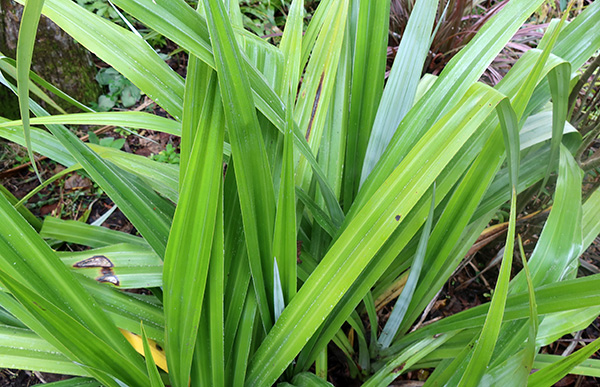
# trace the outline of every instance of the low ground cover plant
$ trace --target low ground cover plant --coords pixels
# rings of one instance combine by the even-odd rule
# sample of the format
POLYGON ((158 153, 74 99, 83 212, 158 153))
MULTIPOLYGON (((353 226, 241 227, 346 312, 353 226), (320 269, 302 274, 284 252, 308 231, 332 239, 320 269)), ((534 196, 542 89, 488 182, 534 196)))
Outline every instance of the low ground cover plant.
POLYGON ((600 2, 592 3, 572 21, 552 20, 537 48, 526 52, 494 88, 478 82, 487 67, 543 0, 511 0, 489 20, 438 76, 421 76, 434 32, 438 0, 416 0, 388 79, 385 75, 390 2, 386 1, 322 0, 304 31, 303 1, 292 0, 280 45, 276 47, 245 30, 237 1, 201 0, 196 10, 183 0, 112 0, 117 7, 189 52, 186 79, 174 72, 140 36, 68 0, 26 1, 16 63, 4 57, 0 81, 19 95, 22 121, 0 118, 0 135, 73 170, 82 169, 108 195, 139 232, 138 236, 84 223, 48 217, 41 222, 3 188, 0 203, 0 366, 80 376, 61 385, 148 386, 326 386, 329 352, 342 354, 351 377, 368 386, 386 386, 403 373, 422 368, 434 369, 424 386, 551 385, 570 372, 598 377, 598 360, 587 360, 600 346, 598 339, 566 357, 540 354, 540 347, 589 325, 600 313, 600 274, 577 278, 578 258, 600 232, 600 192, 581 202, 582 172, 573 156, 583 139, 569 123, 569 93, 581 67, 600 49, 600 2), (46 15, 168 112, 169 119, 143 112, 89 112, 51 116, 28 95, 32 89, 29 67, 39 13, 46 15), (511 204, 501 267, 490 302, 424 326, 418 321, 489 223, 507 202, 511 204), (153 130, 181 136, 179 165, 129 154, 104 144, 83 143, 64 126, 91 124, 153 130), (526 257, 516 234, 517 196, 555 180, 552 208, 533 252, 526 257), (81 252, 60 251, 61 241, 91 247, 81 252), (391 302, 394 306, 387 320, 378 321, 380 308, 391 302), (511 273, 514 250, 524 266, 518 273, 511 273), (149 288, 145 295, 124 290, 149 288))

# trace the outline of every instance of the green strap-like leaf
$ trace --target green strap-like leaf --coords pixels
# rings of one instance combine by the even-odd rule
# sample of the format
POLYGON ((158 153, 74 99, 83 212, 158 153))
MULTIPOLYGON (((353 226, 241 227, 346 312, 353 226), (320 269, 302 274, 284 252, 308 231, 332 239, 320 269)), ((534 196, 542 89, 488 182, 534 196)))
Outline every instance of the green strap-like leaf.
MULTIPOLYGON (((337 72, 343 45, 344 34, 346 27, 349 0, 339 0, 328 9, 324 26, 317 39, 314 50, 306 69, 294 112, 294 118, 301 133, 308 143, 313 154, 317 154, 320 147, 325 123, 333 95, 337 72)), ((296 172, 296 184, 305 190, 309 189, 311 178, 310 162, 301 157, 296 172)))
POLYGON ((296 387, 332 387, 333 385, 325 380, 320 378, 315 374, 308 372, 304 372, 306 373, 301 373, 294 376, 292 380, 292 385, 296 387))
MULTIPOLYGON (((600 360, 594 359, 585 360, 575 367, 570 370, 570 373, 581 375, 591 376, 596 377, 600 377, 600 360)), ((534 368, 541 369, 546 367, 551 366, 555 363, 564 359, 564 357, 559 355, 542 354, 538 354, 535 359, 534 368)))
POLYGON ((206 95, 208 88, 208 82, 213 72, 207 65, 203 63, 194 55, 190 55, 188 61, 184 99, 184 106, 181 125, 180 164, 179 179, 180 185, 183 183, 188 161, 191 154, 191 149, 194 143, 194 138, 196 133, 202 110, 201 108, 206 100, 206 95))
POLYGON ((388 385, 400 375, 404 373, 418 361, 443 344, 453 336, 452 334, 445 334, 431 337, 416 344, 409 348, 400 355, 395 358, 390 360, 387 364, 372 376, 363 386, 370 387, 388 385))
MULTIPOLYGON (((400 218, 406 222, 406 226, 398 229, 391 238, 387 242, 376 256, 372 266, 361 274, 361 279, 353 285, 352 289, 336 307, 332 316, 325 325, 323 334, 315 347, 316 352, 323 347, 341 326, 347 317, 358 304, 398 255, 398 251, 403 249, 425 221, 431 202, 430 195, 424 195, 417 204, 418 212, 405 214, 400 218)), ((436 128, 446 125, 453 125, 465 127, 472 125, 478 126, 487 119, 497 105, 503 98, 503 96, 480 84, 476 84, 458 105, 441 120, 436 124, 436 128)), ((461 169, 458 173, 446 174, 440 174, 436 182, 436 195, 439 191, 442 197, 447 194, 463 172, 461 169)), ((470 163, 462 161, 457 166, 467 167, 470 163)), ((380 197, 374 194, 373 200, 380 197)), ((486 131, 485 127, 480 129, 486 131)), ((313 351, 311 358, 315 355, 313 351)))
POLYGON ((150 158, 119 150, 114 148, 88 143, 89 148, 95 152, 105 160, 110 162, 122 169, 138 177, 151 188, 175 204, 178 200, 179 195, 178 184, 178 166, 173 164, 164 163, 150 159, 150 158))
POLYGON ((444 167, 474 132, 503 97, 488 87, 478 85, 472 89, 461 103, 432 129, 413 149, 410 154, 389 178, 369 203, 347 227, 330 249, 319 265, 286 309, 255 355, 250 366, 247 384, 268 384, 274 381, 282 370, 288 365, 320 325, 369 262, 430 186, 444 167), (477 106, 475 116, 458 115, 459 108, 472 109, 477 106), (271 366, 266 367, 267 360, 271 366), (298 334, 300 328, 302 335, 298 334))
POLYGON ((70 152, 91 176, 105 191, 134 225, 160 257, 164 256, 169 227, 173 210, 172 206, 132 175, 106 162, 82 142, 72 133, 62 126, 50 126, 53 133, 70 152))
POLYGON ((40 235, 44 237, 91 247, 100 247, 113 245, 119 243, 129 243, 145 247, 149 247, 143 238, 137 237, 133 235, 103 227, 94 226, 78 221, 63 220, 52 217, 45 217, 40 235))
POLYGON ((378 343, 384 348, 389 347, 403 319, 416 287, 422 269, 430 233, 433 221, 435 206, 435 183, 432 192, 431 206, 428 217, 422 232, 417 250, 411 266, 409 277, 403 289, 394 306, 391 314, 379 338, 378 343))
POLYGON ((237 332, 233 349, 226 363, 226 369, 234 371, 226 373, 226 385, 231 386, 240 386, 244 385, 246 378, 248 360, 252 343, 252 334, 256 320, 258 307, 257 306, 255 292, 249 291, 246 298, 244 305, 239 328, 237 332))
POLYGON ((424 133, 446 112, 454 106, 459 96, 463 95, 472 84, 477 81, 483 72, 500 51, 531 13, 535 11, 542 2, 541 0, 533 1, 511 1, 486 24, 466 47, 461 50, 447 65, 435 83, 408 113, 393 137, 384 154, 363 185, 357 199, 353 205, 352 216, 360 209, 373 194, 424 133))
POLYGON ((413 8, 400 44, 375 117, 360 178, 362 184, 380 158, 403 118, 413 105, 424 64, 429 52, 430 41, 422 37, 426 33, 432 31, 438 5, 438 1, 430 1, 422 0, 416 2, 413 8))
POLYGON ((127 357, 116 350, 58 307, 44 298, 37 294, 14 278, 0 270, 0 281, 37 321, 41 321, 51 336, 43 337, 55 345, 59 343, 62 350, 67 350, 65 354, 74 361, 78 361, 88 368, 90 374, 108 386, 118 387, 117 379, 131 386, 146 386, 148 381, 146 374, 139 367, 140 360, 137 354, 127 357))
POLYGON ((212 75, 208 88, 206 102, 204 105, 188 164, 166 250, 163 279, 165 294, 166 344, 167 360, 172 381, 175 386, 187 386, 190 376, 190 372, 203 301, 213 241, 222 175, 222 160, 224 135, 223 114, 223 106, 220 102, 216 74, 212 75))
POLYGON ((219 201, 208 275, 210 279, 207 284, 204 307, 201 317, 194 357, 190 385, 203 385, 220 386, 225 385, 225 364, 224 341, 225 336, 224 325, 224 292, 225 288, 224 273, 224 248, 223 210, 222 195, 219 195, 219 201))
MULTIPOLYGON (((430 267, 415 292, 415 301, 409 308, 407 323, 402 326, 401 330, 406 331, 411 323, 421 312, 447 279, 446 275, 440 276, 440 272, 451 274, 461 260, 454 260, 456 256, 451 253, 455 248, 463 243, 459 241, 466 226, 471 222, 473 213, 480 202, 489 184, 500 167, 504 159, 505 148, 503 145, 501 129, 496 125, 508 122, 511 114, 504 108, 505 104, 500 104, 498 112, 503 114, 508 118, 503 120, 489 120, 486 124, 492 127, 496 126, 492 135, 481 149, 471 166, 467 169, 464 177, 449 200, 447 207, 432 233, 430 241, 432 256, 428 256, 425 263, 430 267)), ((545 72, 549 70, 542 58, 544 54, 539 52, 530 54, 530 58, 519 66, 515 65, 511 71, 496 88, 512 98, 511 104, 518 120, 522 120, 520 115, 525 110, 536 83, 540 81, 545 72)))
POLYGON ((183 96, 183 79, 167 65, 153 49, 143 39, 128 31, 69 0, 46 0, 42 12, 81 44, 108 63, 138 87, 177 120, 181 119, 183 96), (115 51, 122 54, 115 56, 115 51))
POLYGON ((551 367, 546 367, 530 375, 527 382, 527 386, 537 387, 553 385, 565 376, 576 366, 593 355, 593 354, 600 349, 600 339, 595 340, 576 352, 554 363, 551 367))
MULTIPOLYGON (((66 112, 51 98, 39 87, 35 83, 31 82, 29 84, 30 92, 35 95, 54 109, 61 113, 66 114, 66 112)), ((17 75, 16 61, 10 58, 2 56, 0 52, 0 69, 11 76, 13 78, 17 79, 17 75)), ((58 95, 60 94, 57 88, 52 86, 34 73, 33 71, 30 71, 29 76, 32 81, 40 83, 45 88, 58 95)))
POLYGON ((552 114, 552 134, 550 158, 544 179, 541 185, 541 189, 544 188, 550 174, 555 169, 559 157, 560 145, 562 142, 564 128, 567 117, 568 105, 568 98, 570 90, 571 65, 567 62, 562 65, 556 66, 548 75, 548 81, 551 89, 553 111, 552 114))
MULTIPOLYGON (((54 136, 46 131, 45 131, 32 127, 30 131, 32 143, 32 149, 36 152, 41 154, 65 166, 69 167, 76 163, 74 159, 70 154, 54 136)), ((21 145, 26 146, 21 129, 16 127, 2 128, 0 126, 0 137, 21 145)), ((0 122, 6 122, 10 120, 4 118, 0 118, 0 122)), ((2 79, 0 75, 0 82, 2 79)))
POLYGON ((518 238, 519 242, 519 248, 521 259, 523 263, 523 268, 527 282, 528 287, 530 316, 529 314, 529 333, 523 357, 523 361, 524 369, 520 375, 521 382, 526 383, 526 379, 532 370, 536 354, 536 341, 539 325, 539 320, 537 308, 537 304, 533 282, 530 273, 529 269, 520 234, 518 238))
MULTIPOLYGON (((126 111, 122 112, 90 113, 83 113, 59 115, 32 118, 29 120, 31 125, 45 125, 50 124, 73 125, 109 125, 130 127, 130 128, 154 130, 179 136, 181 135, 181 124, 176 121, 148 113, 133 111, 126 111)), ((0 127, 20 126, 24 125, 22 121, 8 121, 0 124, 0 127)))
MULTIPOLYGON (((573 310, 600 305, 600 289, 595 288, 600 282, 600 275, 592 275, 585 277, 569 280, 535 288, 535 293, 539 315, 561 312, 567 310, 573 310)), ((430 335, 464 329, 481 327, 489 310, 490 303, 475 307, 431 324, 407 335, 390 347, 388 351, 381 353, 384 357, 395 353, 410 344, 423 339, 430 335)), ((527 319, 530 313, 529 298, 529 293, 527 290, 521 293, 509 296, 506 303, 504 321, 527 319)))
MULTIPOLYGON (((300 62, 301 58, 303 15, 304 13, 303 0, 293 0, 290 6, 285 28, 280 45, 280 49, 284 55, 285 61, 283 80, 283 88, 280 94, 283 101, 288 101, 287 95, 293 90, 292 94, 295 98, 296 91, 300 80, 301 70, 300 62)), ((288 102, 288 107, 292 106, 288 102)))
POLYGON ((163 265, 162 261, 151 248, 138 245, 121 243, 101 248, 76 252, 57 252, 61 260, 70 270, 101 282, 111 284, 123 289, 134 289, 158 287, 162 286, 162 275, 163 265))
MULTIPOLYGON (((282 171, 281 175, 273 242, 273 253, 278 265, 278 271, 283 298, 287 305, 296 293, 297 289, 297 252, 296 237, 297 233, 296 228, 296 200, 294 179, 293 132, 294 123, 290 108, 287 112, 288 131, 285 135, 284 142, 282 171)), ((288 92, 288 101, 291 107, 293 99, 292 93, 288 92)))
POLYGON ((69 312, 70 317, 75 319, 97 335, 114 349, 126 356, 130 356, 135 353, 106 315, 99 308, 95 307, 92 297, 88 294, 50 248, 17 212, 4 197, 0 195, 0 216, 3 220, 0 224, 0 257, 2 269, 6 274, 28 287, 38 294, 43 294, 47 300, 69 312))
POLYGON ((42 227, 42 222, 28 209, 24 206, 16 206, 19 201, 10 191, 1 184, 0 185, 0 195, 4 196, 8 200, 10 204, 16 207, 18 211, 36 231, 40 231, 42 227))
POLYGON ((145 330, 142 323, 141 328, 143 345, 149 379, 150 379, 150 387, 164 387, 164 383, 163 383, 153 357, 145 330))
POLYGON ((47 386, 56 387, 103 387, 100 383, 95 380, 88 378, 73 378, 66 380, 57 382, 47 383, 47 386))
POLYGON ((223 106, 227 106, 225 114, 230 140, 241 209, 249 261, 261 317, 265 330, 269 330, 273 323, 272 314, 273 274, 272 249, 273 228, 275 217, 275 201, 269 164, 264 143, 255 110, 248 75, 243 64, 243 56, 235 40, 234 34, 223 5, 219 0, 203 0, 213 46, 223 106))
MULTIPOLYGON (((357 190, 364 158, 378 107, 382 97, 385 73, 387 43, 390 9, 390 2, 383 0, 376 0, 368 2, 352 1, 349 22, 349 44, 352 57, 351 65, 351 83, 349 95, 349 113, 348 117, 346 153, 349 157, 345 159, 344 176, 344 204, 348 209, 357 190)), ((426 33, 426 27, 422 27, 421 33, 426 33)), ((430 17, 434 17, 435 12, 431 12, 430 17)), ((399 57, 405 55, 400 51, 399 57)), ((402 90, 407 86, 403 85, 402 90)))
POLYGON ((507 154, 511 191, 511 211, 508 229, 500 271, 492 299, 489 312, 480 335, 473 350, 473 354, 459 382, 459 386, 477 386, 488 367, 503 320, 512 268, 516 222, 517 202, 517 193, 520 145, 519 140, 519 127, 516 114, 508 101, 504 100, 499 106, 500 111, 499 118, 503 130, 504 144, 507 154))
MULTIPOLYGON (((4 325, 0 325, 0 367, 13 367, 26 370, 46 372, 60 372, 64 374, 71 375, 89 376, 85 369, 75 364, 61 353, 60 351, 29 329, 4 325)), ((6 297, 13 298, 3 293, 2 293, 6 297)), ((0 296, 3 301, 4 297, 0 296)))
POLYGON ((44 0, 29 0, 25 4, 21 22, 19 28, 19 34, 17 42, 17 59, 16 63, 17 67, 17 79, 19 103, 20 112, 23 123, 23 130, 29 158, 32 162, 34 170, 40 181, 42 180, 37 167, 31 146, 30 130, 29 117, 30 119, 29 104, 29 85, 30 81, 29 76, 36 34, 39 21, 44 3, 44 0))
MULTIPOLYGON (((217 70, 219 64, 215 62, 213 42, 210 38, 206 20, 197 12, 195 12, 184 0, 156 0, 150 3, 144 0, 116 0, 113 2, 146 25, 150 25, 155 30, 171 40, 197 57, 209 66, 217 70), (174 24, 178 28, 173 28, 174 24)), ((284 105, 273 89, 268 85, 262 74, 244 58, 240 58, 248 72, 248 79, 253 89, 254 98, 249 101, 253 101, 259 110, 280 129, 285 128, 284 105)), ((110 55, 105 60, 110 64, 110 55)))
POLYGON ((476 343, 472 356, 462 377, 459 386, 477 386, 486 370, 489 362, 492 356, 496 341, 498 337, 503 319, 509 284, 512 267, 516 221, 516 192, 513 185, 510 219, 502 263, 488 314, 480 336, 476 343))

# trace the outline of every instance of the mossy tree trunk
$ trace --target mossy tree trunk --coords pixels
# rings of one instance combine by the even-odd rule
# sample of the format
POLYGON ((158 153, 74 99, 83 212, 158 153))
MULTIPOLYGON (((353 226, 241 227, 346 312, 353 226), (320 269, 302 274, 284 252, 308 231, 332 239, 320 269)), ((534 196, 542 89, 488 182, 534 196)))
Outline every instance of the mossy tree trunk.
MULTIPOLYGON (((96 101, 102 91, 95 80, 96 69, 93 63, 91 54, 75 41, 48 18, 42 16, 39 24, 33 58, 32 70, 49 82, 56 86, 84 104, 96 101)), ((7 57, 15 58, 19 25, 22 13, 23 7, 12 0, 0 0, 0 52, 7 57)), ((12 115, 19 110, 14 107, 14 99, 9 103, 7 90, 1 90, 0 95, 0 115, 12 115)), ((68 105, 59 100, 54 99, 68 111, 73 111, 68 105)), ((5 89, 1 84, 0 88, 5 89)))

